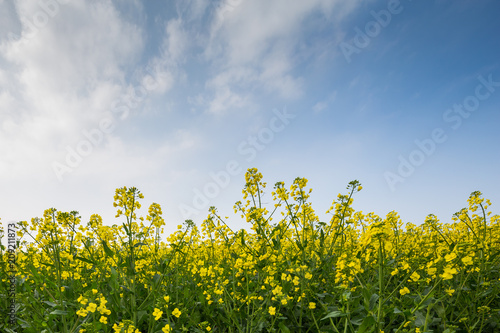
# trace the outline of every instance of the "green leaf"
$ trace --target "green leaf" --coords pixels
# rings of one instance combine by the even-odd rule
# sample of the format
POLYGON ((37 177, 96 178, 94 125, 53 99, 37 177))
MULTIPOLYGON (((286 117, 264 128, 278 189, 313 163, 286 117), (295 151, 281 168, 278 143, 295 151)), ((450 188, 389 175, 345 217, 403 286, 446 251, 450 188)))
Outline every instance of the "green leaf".
POLYGON ((337 310, 336 311, 332 311, 324 317, 320 319, 323 320, 330 318, 342 317, 347 316, 347 314, 337 310))
POLYGON ((94 265, 95 265, 95 263, 88 259, 83 257, 75 256, 75 259, 77 259, 84 262, 94 265))
POLYGON ((365 315, 360 315, 356 316, 357 317, 351 319, 350 321, 353 325, 360 326, 363 322, 366 317, 363 316, 365 315))
POLYGON ((49 267, 56 267, 52 264, 46 263, 44 262, 39 262, 42 264, 49 267))
POLYGON ((324 233, 323 229, 320 229, 320 245, 323 246, 324 244, 325 237, 325 233, 324 233))
POLYGON ((279 241, 273 238, 272 241, 275 249, 277 249, 279 246, 279 241))
POLYGON ((51 312, 50 313, 50 314, 55 315, 67 315, 68 313, 68 311, 59 310, 55 310, 51 312))
POLYGON ((52 307, 58 306, 56 305, 58 304, 48 301, 43 301, 43 303, 44 303, 52 307))
POLYGON ((244 230, 241 230, 240 237, 241 237, 241 241, 242 245, 245 245, 244 232, 244 230))
POLYGON ((426 318, 420 311, 416 311, 415 314, 416 315, 415 326, 420 327, 424 326, 425 324, 426 318))
POLYGON ((102 241, 103 248, 105 253, 106 253, 107 256, 112 257, 113 257, 114 253, 109 247, 105 241, 102 241))
POLYGON ((377 301, 378 301, 379 297, 377 294, 372 294, 369 301, 369 310, 373 310, 375 306, 377 301))
POLYGON ((373 332, 373 330, 375 327, 376 320, 375 319, 373 316, 368 316, 366 317, 365 317, 357 332, 360 333, 364 333, 373 332))
POLYGON ((143 311, 138 311, 137 314, 137 318, 138 322, 141 322, 144 316, 147 315, 147 311, 141 310, 143 311))
POLYGON ((281 332, 286 333, 290 333, 290 330, 285 326, 283 322, 279 322, 279 324, 278 325, 281 331, 281 332))
POLYGON ((156 273, 153 277, 153 282, 154 286, 157 286, 162 277, 161 275, 157 274, 156 273))

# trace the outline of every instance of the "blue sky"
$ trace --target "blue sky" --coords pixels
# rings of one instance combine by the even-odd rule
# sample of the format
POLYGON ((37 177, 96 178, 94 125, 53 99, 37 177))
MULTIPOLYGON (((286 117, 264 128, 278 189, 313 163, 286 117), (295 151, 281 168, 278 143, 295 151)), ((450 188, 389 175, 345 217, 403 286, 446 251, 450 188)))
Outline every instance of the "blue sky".
POLYGON ((258 167, 267 183, 267 203, 275 182, 283 181, 289 186, 295 177, 306 177, 313 190, 311 201, 322 221, 330 219, 324 213, 350 180, 358 179, 365 188, 354 197, 354 208, 383 216, 395 209, 405 222, 422 223, 427 214, 433 213, 443 222, 449 222, 453 213, 463 208, 471 191, 479 190, 492 201, 494 213, 500 201, 499 153, 500 95, 500 44, 498 39, 500 3, 496 1, 344 1, 326 0, 292 1, 277 0, 167 1, 42 0, 38 1, 0 1, 0 214, 3 222, 31 219, 52 206, 62 211, 78 210, 84 222, 94 213, 101 214, 106 224, 122 222, 114 218, 113 197, 116 187, 136 186, 144 193, 142 215, 153 201, 162 204, 168 232, 187 218, 199 224, 207 215, 209 206, 216 206, 234 229, 247 226, 233 213, 232 206, 241 196, 246 168, 258 167))

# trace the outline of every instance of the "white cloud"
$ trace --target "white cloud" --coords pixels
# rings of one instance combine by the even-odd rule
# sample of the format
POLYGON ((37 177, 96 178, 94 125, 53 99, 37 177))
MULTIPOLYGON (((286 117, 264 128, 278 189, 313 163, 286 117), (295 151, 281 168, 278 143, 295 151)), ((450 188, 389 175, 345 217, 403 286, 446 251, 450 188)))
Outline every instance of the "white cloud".
POLYGON ((162 94, 171 89, 177 80, 184 76, 180 68, 179 64, 183 63, 186 51, 189 45, 189 39, 182 27, 182 19, 174 19, 166 23, 165 34, 160 50, 160 55, 152 58, 149 62, 146 68, 148 73, 144 73, 143 82, 144 87, 148 85, 147 80, 154 82, 151 86, 150 91, 158 94, 162 94))
POLYGON ((23 25, 22 38, 15 40, 3 39, 0 49, 0 61, 5 62, 5 70, 0 73, 0 126, 3 130, 0 134, 0 152, 7 160, 2 166, 9 171, 0 177, 21 178, 30 173, 37 174, 42 178, 39 167, 50 165, 52 160, 65 152, 60 148, 81 138, 81 129, 92 127, 107 113, 112 103, 123 90, 127 67, 135 63, 142 49, 141 30, 131 22, 125 21, 109 1, 73 1, 53 7, 48 11, 42 7, 38 1, 17 1, 15 5, 15 11, 11 11, 23 25), (35 32, 29 26, 38 21, 38 27, 35 32), (40 19, 41 13, 45 13, 46 21, 40 19))
POLYGON ((333 92, 329 94, 325 100, 317 102, 312 108, 315 113, 319 113, 329 107, 336 99, 337 95, 337 91, 333 91, 333 92))
POLYGON ((252 100, 252 96, 243 96, 237 92, 240 87, 250 90, 262 89, 267 93, 276 93, 283 99, 294 99, 300 97, 303 92, 303 79, 292 71, 300 58, 298 47, 308 33, 305 29, 305 21, 317 19, 314 15, 339 20, 356 6, 355 4, 343 5, 338 1, 330 0, 299 1, 293 2, 283 0, 269 1, 227 0, 220 3, 215 12, 205 53, 206 59, 211 63, 216 74, 206 84, 213 94, 205 99, 213 99, 208 110, 219 114, 235 107, 243 108, 252 100), (343 14, 333 14, 336 9, 343 14))

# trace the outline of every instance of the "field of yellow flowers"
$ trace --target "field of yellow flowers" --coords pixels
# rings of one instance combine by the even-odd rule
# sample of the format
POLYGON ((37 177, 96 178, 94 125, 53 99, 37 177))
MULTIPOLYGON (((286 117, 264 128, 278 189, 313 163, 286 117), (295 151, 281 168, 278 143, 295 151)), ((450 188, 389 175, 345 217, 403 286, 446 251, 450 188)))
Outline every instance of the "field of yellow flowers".
POLYGON ((320 222, 308 200, 310 191, 305 178, 296 178, 288 189, 282 182, 276 183, 272 192, 273 206, 263 206, 266 185, 257 169, 248 169, 242 200, 234 205, 235 212, 249 223, 249 229, 233 230, 213 207, 200 227, 188 220, 163 242, 161 235, 164 223, 161 207, 153 202, 145 218, 138 216, 143 196, 137 188, 117 188, 114 200, 120 225, 106 226, 99 215, 92 215, 89 222, 83 224, 77 212, 45 211, 43 217, 17 223, 16 273, 13 279, 9 278, 9 254, 5 245, 1 245, 0 332, 81 332, 239 332, 385 332, 500 332, 500 215, 491 215, 489 200, 483 199, 480 192, 471 193, 467 206, 454 215, 454 223, 441 223, 431 214, 422 225, 403 224, 397 213, 391 212, 384 218, 352 209, 353 195, 362 189, 358 181, 349 182, 346 194, 339 194, 329 210, 331 221, 320 222), (15 285, 15 321, 9 316, 12 284, 15 285))

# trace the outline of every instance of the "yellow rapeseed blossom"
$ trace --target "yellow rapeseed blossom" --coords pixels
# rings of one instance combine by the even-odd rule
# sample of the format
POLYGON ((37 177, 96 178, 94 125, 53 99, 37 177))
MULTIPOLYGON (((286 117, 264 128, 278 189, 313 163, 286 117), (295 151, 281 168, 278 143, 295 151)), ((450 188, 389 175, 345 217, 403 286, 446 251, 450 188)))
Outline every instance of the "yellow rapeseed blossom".
POLYGON ((82 304, 85 305, 87 304, 88 300, 81 295, 80 296, 79 298, 78 296, 77 302, 82 304))
POLYGON ((447 280, 452 279, 454 274, 457 274, 457 270, 454 268, 445 267, 444 270, 443 274, 440 276, 444 279, 442 280, 447 280))
POLYGON ((153 317, 154 316, 156 321, 160 319, 163 313, 162 311, 161 311, 157 308, 155 308, 153 313, 153 317))
POLYGON ((410 279, 414 282, 416 282, 420 279, 420 275, 417 272, 413 272, 411 276, 410 275, 410 279))
POLYGON ((82 308, 81 308, 75 313, 79 316, 83 317, 87 316, 88 311, 82 308))
POLYGON ((274 316, 276 313, 276 309, 277 308, 270 306, 268 310, 270 315, 274 316))
POLYGON ((163 333, 164 332, 165 333, 169 333, 171 332, 171 328, 169 324, 168 324, 166 325, 162 328, 163 333))
POLYGON ((315 309, 316 307, 316 303, 312 302, 310 302, 309 305, 309 309, 315 309))
POLYGON ((460 260, 462 261, 464 265, 469 266, 473 264, 473 261, 471 257, 469 256, 465 256, 467 257, 464 257, 460 260))
POLYGON ((410 293, 410 290, 406 287, 403 288, 399 290, 401 291, 399 291, 401 295, 405 295, 410 293))
POLYGON ((96 311, 97 305, 98 304, 93 303, 89 303, 88 308, 87 306, 86 310, 93 313, 96 311))
POLYGON ((436 273, 437 272, 437 268, 433 267, 429 267, 428 269, 427 267, 427 274, 428 274, 432 276, 434 276, 436 273))
POLYGON ((175 308, 172 313, 172 315, 176 316, 178 319, 182 313, 178 308, 175 308))
POLYGON ((445 258, 446 262, 449 262, 454 260, 457 256, 457 254, 453 252, 454 253, 452 253, 445 255, 445 258))

